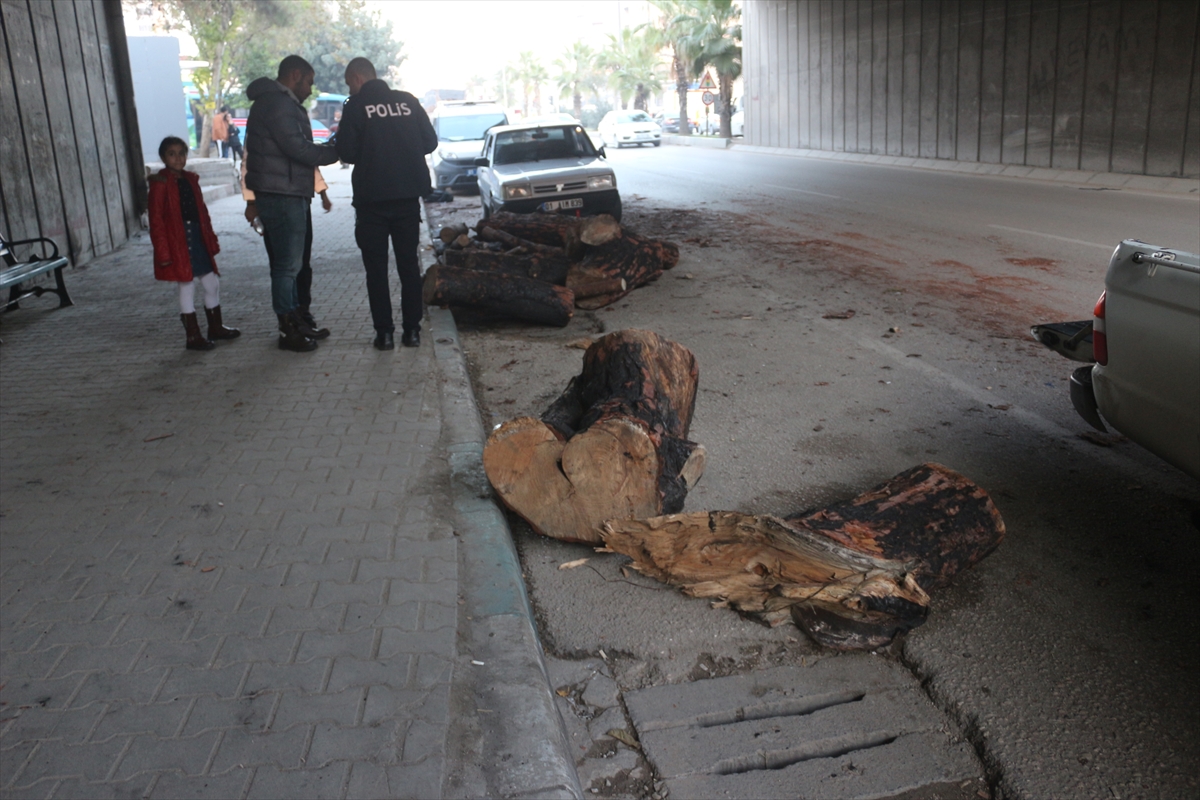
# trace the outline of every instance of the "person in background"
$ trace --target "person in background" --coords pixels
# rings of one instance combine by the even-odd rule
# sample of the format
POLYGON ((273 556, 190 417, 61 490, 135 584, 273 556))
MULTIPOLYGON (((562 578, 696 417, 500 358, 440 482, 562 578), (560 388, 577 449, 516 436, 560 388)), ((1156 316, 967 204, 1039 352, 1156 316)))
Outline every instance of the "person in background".
POLYGON ((226 143, 228 138, 230 123, 232 118, 227 106, 222 106, 214 115, 212 121, 212 142, 217 145, 217 154, 219 158, 227 157, 227 147, 226 143))
POLYGON ((271 268, 272 304, 279 323, 279 348, 295 352, 308 352, 316 349, 318 333, 300 314, 296 278, 302 267, 310 204, 314 193, 313 168, 335 162, 339 155, 332 146, 314 144, 308 113, 303 104, 311 94, 315 75, 313 67, 299 55, 289 55, 280 62, 276 79, 260 77, 247 86, 246 93, 253 103, 248 120, 245 150, 253 155, 247 166, 245 185, 255 193, 255 210, 271 240, 271 268))
POLYGON ((388 243, 391 238, 401 285, 402 345, 409 347, 420 346, 420 326, 424 311, 419 256, 420 198, 433 191, 425 156, 437 149, 438 137, 418 99, 410 93, 394 90, 376 76, 375 68, 367 58, 356 57, 346 66, 345 79, 351 93, 345 104, 336 139, 337 152, 343 162, 357 165, 352 174, 353 204, 356 210, 355 236, 364 264, 369 304, 376 336, 373 345, 380 350, 394 350, 394 324, 388 276, 388 243))
POLYGON ((215 341, 237 338, 241 331, 223 325, 219 294, 219 277, 213 257, 220 251, 219 241, 213 230, 196 173, 185 170, 188 153, 187 144, 179 137, 168 136, 160 143, 159 154, 166 168, 149 178, 149 204, 148 213, 156 280, 178 282, 181 317, 186 335, 186 348, 190 350, 212 350, 215 341), (198 278, 205 292, 205 309, 208 327, 208 338, 201 334, 194 306, 194 282, 198 278))
POLYGON ((228 136, 226 141, 226 145, 230 152, 230 156, 236 163, 243 159, 243 147, 241 143, 239 127, 231 122, 228 127, 228 136))

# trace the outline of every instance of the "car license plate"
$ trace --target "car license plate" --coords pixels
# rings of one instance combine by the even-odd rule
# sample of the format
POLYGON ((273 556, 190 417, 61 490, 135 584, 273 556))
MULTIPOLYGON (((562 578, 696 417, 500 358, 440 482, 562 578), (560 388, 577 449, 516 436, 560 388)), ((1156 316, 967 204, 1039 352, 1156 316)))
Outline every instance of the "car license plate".
POLYGON ((575 198, 558 201, 548 201, 543 203, 540 208, 544 211, 552 211, 582 208, 584 204, 582 198, 575 198))
POLYGON ((471 168, 466 171, 466 174, 469 178, 477 175, 477 168, 471 168))

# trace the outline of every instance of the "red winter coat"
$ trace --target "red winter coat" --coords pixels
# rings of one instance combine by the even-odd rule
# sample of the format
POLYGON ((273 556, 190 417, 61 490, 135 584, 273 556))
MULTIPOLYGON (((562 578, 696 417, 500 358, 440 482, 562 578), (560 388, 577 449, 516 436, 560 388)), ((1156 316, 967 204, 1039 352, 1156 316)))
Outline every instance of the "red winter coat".
MULTIPOLYGON (((149 189, 149 215, 150 237, 153 245, 155 278, 164 281, 186 282, 193 280, 191 262, 183 222, 179 198, 178 176, 169 169, 165 168, 148 179, 149 189)), ((197 199, 203 240, 210 256, 215 256, 220 250, 218 239, 214 232, 199 184, 199 175, 185 170, 182 175, 190 184, 197 199)), ((214 259, 213 271, 219 275, 214 259)))

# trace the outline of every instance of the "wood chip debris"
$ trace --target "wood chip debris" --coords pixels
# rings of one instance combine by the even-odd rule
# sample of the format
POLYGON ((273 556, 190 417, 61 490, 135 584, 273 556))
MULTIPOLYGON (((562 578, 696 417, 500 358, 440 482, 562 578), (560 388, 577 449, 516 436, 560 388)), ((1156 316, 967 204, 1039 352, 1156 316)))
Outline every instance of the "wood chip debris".
POLYGON ((853 309, 849 309, 841 312, 830 312, 823 315, 823 319, 840 320, 847 320, 853 318, 857 312, 853 309))
POLYGON ((589 558, 585 557, 585 558, 578 559, 560 564, 557 569, 561 570, 574 569, 588 562, 589 558))

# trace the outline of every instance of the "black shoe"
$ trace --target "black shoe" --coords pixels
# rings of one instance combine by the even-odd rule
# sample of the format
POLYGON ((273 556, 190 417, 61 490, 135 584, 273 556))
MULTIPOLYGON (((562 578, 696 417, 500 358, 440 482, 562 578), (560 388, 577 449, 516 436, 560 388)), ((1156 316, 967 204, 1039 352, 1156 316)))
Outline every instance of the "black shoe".
POLYGON ((420 333, 419 329, 412 329, 403 332, 401 341, 403 346, 408 347, 418 347, 420 343, 420 333))
POLYGON ((392 332, 379 332, 374 340, 374 347, 380 351, 394 350, 394 336, 392 332))
POLYGON ((280 336, 277 343, 280 349, 296 352, 311 352, 317 348, 317 342, 301 333, 295 312, 278 316, 280 336))
POLYGON ((306 307, 301 307, 297 309, 299 321, 301 322, 301 332, 306 336, 313 339, 318 340, 324 339, 330 337, 330 329, 317 326, 315 319, 306 307))

